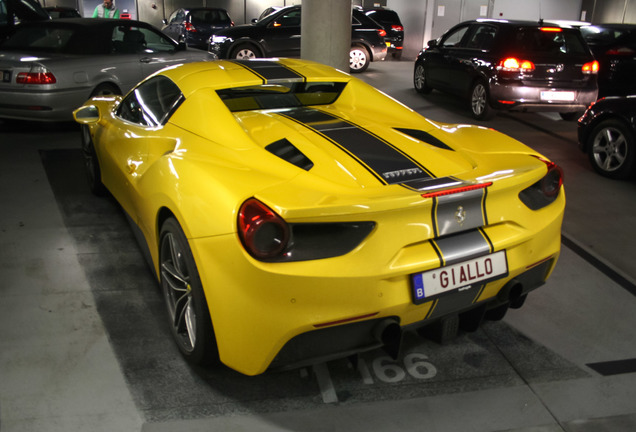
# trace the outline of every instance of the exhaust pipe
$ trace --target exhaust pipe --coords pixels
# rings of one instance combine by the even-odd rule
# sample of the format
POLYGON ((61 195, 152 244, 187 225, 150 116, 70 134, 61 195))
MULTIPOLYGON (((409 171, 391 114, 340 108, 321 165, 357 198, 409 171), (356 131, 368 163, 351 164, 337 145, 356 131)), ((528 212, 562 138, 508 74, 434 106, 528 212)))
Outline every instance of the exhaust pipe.
POLYGON ((392 359, 397 360, 399 356, 402 340, 402 329, 396 319, 388 318, 387 319, 380 321, 373 330, 373 337, 382 343, 385 351, 392 359))

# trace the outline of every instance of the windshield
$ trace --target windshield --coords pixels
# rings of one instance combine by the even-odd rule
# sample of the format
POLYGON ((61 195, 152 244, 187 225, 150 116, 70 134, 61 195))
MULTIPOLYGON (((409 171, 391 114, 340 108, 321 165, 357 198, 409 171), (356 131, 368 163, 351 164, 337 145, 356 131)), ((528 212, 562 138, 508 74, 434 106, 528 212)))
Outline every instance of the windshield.
POLYGON ((267 84, 218 90, 217 93, 231 112, 270 109, 291 108, 304 106, 332 104, 338 98, 346 85, 346 82, 296 82, 281 84, 267 84))

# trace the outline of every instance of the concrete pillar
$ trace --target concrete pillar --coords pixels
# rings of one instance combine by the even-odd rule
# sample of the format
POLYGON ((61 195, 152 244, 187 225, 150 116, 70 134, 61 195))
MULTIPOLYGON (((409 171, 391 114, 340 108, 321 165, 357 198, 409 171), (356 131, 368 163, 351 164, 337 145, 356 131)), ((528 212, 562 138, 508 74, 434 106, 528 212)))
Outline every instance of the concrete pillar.
POLYGON ((349 72, 349 54, 351 43, 352 0, 303 0, 301 16, 301 58, 316 61, 336 68, 346 72, 349 72))

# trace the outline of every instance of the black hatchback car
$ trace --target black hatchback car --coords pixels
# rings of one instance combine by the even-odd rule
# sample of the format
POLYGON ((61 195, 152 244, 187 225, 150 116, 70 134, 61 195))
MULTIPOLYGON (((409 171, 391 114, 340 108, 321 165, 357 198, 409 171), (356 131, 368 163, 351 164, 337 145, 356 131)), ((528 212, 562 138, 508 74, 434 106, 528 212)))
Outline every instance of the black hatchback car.
POLYGON ((167 20, 163 21, 164 25, 162 32, 179 42, 185 42, 188 46, 207 50, 209 37, 217 30, 233 26, 234 24, 226 10, 219 8, 181 8, 174 11, 167 20))
POLYGON ((636 94, 636 24, 601 24, 580 27, 580 31, 595 57, 599 62, 600 66, 598 78, 599 96, 623 96, 636 94))
MULTIPOLYGON (((298 4, 280 9, 250 24, 241 25, 215 32, 210 39, 209 51, 222 59, 245 59, 265 57, 299 57, 301 44, 301 8, 298 4)), ((386 31, 376 22, 357 9, 353 9, 350 58, 350 72, 360 72, 365 71, 371 61, 384 60, 387 54, 387 48, 384 38, 386 31)))
POLYGON ((566 120, 575 120, 598 96, 597 82, 598 64, 583 39, 578 29, 533 22, 502 20, 473 20, 456 25, 438 39, 429 42, 427 47, 417 57, 414 70, 414 86, 419 93, 427 93, 434 89, 450 92, 468 98, 473 117, 480 120, 489 118, 493 113, 493 109, 509 110, 556 111, 566 120))
POLYGON ((585 113, 578 121, 578 137, 580 148, 587 154, 594 169, 601 175, 615 179, 624 179, 633 178, 636 174, 636 95, 626 97, 607 97, 600 99, 588 108, 585 113))
POLYGON ((387 42, 388 52, 393 58, 397 59, 401 58, 403 48, 404 32, 404 27, 397 13, 393 10, 382 7, 377 7, 373 8, 364 8, 363 11, 365 15, 382 25, 386 32, 385 41, 387 42))

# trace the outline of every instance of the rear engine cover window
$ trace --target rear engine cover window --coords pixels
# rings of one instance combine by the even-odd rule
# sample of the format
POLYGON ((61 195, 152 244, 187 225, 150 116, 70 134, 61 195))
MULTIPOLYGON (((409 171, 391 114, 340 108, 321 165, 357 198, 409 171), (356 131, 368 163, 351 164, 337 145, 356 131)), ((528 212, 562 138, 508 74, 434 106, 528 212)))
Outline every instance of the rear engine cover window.
POLYGON ((346 85, 346 82, 294 82, 296 83, 271 84, 217 90, 217 93, 231 112, 270 109, 292 108, 306 106, 331 104, 338 98, 346 85))

